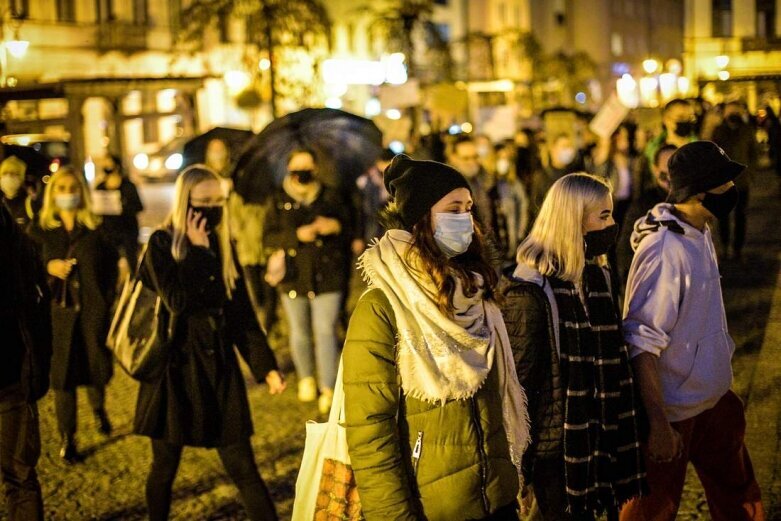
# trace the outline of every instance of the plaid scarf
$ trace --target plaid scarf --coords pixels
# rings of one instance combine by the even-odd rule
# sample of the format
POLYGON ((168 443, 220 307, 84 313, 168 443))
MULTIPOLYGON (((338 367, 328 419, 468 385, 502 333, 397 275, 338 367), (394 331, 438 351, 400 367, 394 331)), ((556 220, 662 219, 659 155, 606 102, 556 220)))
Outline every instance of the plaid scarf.
POLYGON ((553 277, 549 278, 559 312, 561 376, 566 393, 565 404, 564 439, 565 481, 569 513, 594 512, 598 514, 620 506, 629 499, 646 493, 645 473, 639 442, 636 404, 627 349, 620 330, 619 321, 605 273, 599 266, 587 264, 583 275, 585 307, 574 284, 553 277))

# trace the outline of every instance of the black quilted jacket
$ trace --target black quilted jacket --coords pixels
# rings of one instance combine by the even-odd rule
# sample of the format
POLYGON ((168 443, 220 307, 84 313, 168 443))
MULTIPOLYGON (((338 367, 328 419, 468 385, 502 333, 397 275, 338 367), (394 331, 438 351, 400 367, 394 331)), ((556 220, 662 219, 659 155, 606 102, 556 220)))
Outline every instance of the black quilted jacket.
POLYGON ((531 424, 531 445, 523 458, 523 472, 526 483, 531 483, 534 461, 539 458, 562 458, 564 408, 564 396, 559 373, 559 361, 555 343, 554 326, 550 304, 543 288, 534 283, 515 279, 510 272, 503 277, 499 287, 502 298, 502 310, 510 340, 519 381, 526 391, 531 424))

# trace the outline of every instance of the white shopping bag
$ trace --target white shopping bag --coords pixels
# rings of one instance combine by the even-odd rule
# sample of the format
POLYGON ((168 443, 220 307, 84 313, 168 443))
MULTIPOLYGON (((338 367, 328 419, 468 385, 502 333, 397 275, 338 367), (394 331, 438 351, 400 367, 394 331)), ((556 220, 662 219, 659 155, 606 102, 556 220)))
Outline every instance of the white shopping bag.
POLYGON ((342 371, 342 362, 340 361, 329 418, 326 423, 308 421, 306 425, 306 442, 296 485, 296 492, 293 509, 292 521, 329 521, 335 519, 350 521, 357 521, 362 519, 360 502, 348 451, 346 431, 342 425, 344 421, 344 395, 342 371))

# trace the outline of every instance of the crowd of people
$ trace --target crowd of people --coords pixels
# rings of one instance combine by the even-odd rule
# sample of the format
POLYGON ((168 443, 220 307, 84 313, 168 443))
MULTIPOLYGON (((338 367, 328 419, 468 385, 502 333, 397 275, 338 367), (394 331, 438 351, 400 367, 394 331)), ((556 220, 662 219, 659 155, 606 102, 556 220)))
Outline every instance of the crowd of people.
POLYGON ((141 250, 138 241, 141 200, 119 157, 107 156, 94 189, 74 167, 61 167, 38 194, 27 188, 24 162, 12 155, 0 162, 1 332, 10 339, 8 361, 0 373, 0 460, 11 519, 43 520, 42 497, 35 470, 40 451, 36 402, 52 388, 63 461, 82 462, 76 439, 76 388, 85 387, 98 431, 109 436, 113 427, 103 404, 115 364, 105 342, 118 290, 125 280, 139 280, 157 292, 173 321, 170 355, 158 380, 140 383, 133 432, 151 439, 152 463, 145 488, 150 520, 168 519, 173 483, 184 446, 216 448, 250 519, 277 519, 275 507, 259 473, 249 440, 254 428, 237 352, 272 395, 284 392, 288 385, 266 336, 284 312, 299 401, 316 403, 321 415, 332 409, 340 359, 343 364, 345 428, 364 519, 543 519, 675 519, 688 461, 695 464, 714 520, 765 519, 746 447, 742 404, 730 389, 732 351, 718 274, 719 258, 742 261, 750 187, 760 161, 757 131, 767 136, 769 164, 781 173, 781 127, 770 106, 753 118, 738 100, 701 113, 691 101, 674 99, 663 108, 658 135, 627 121, 603 139, 588 131, 550 135, 528 128, 496 144, 483 135, 434 135, 409 147, 409 156, 384 151, 364 174, 337 187, 323 182, 317 150, 300 145, 287 154, 287 176, 263 204, 247 202, 233 188, 231 151, 223 140, 208 142, 203 163, 186 167, 177 177, 172 212, 141 250), (361 277, 368 290, 349 299, 361 277))

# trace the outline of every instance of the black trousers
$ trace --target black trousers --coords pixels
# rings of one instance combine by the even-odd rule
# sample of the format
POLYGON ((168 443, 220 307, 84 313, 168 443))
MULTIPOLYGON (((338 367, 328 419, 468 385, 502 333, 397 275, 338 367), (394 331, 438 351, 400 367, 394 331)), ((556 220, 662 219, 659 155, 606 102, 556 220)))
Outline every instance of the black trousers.
POLYGON ((749 199, 749 190, 747 186, 738 192, 738 201, 734 210, 726 217, 719 220, 719 232, 722 245, 725 249, 731 245, 735 254, 740 255, 745 244, 747 220, 746 216, 749 199), (732 232, 730 225, 734 215, 734 235, 732 232))
MULTIPOLYGON (((227 473, 239 490, 240 497, 249 519, 253 521, 274 521, 278 519, 274 505, 267 488, 257 469, 249 439, 243 442, 216 449, 227 473)), ((150 521, 167 521, 170 511, 172 487, 178 469, 183 447, 160 440, 152 439, 153 462, 146 484, 146 496, 150 521)))
MULTIPOLYGON (((55 408, 58 427, 60 434, 64 436, 72 436, 76 434, 77 420, 77 402, 76 389, 70 390, 54 390, 55 400, 55 408)), ((104 409, 105 401, 105 388, 102 386, 87 386, 87 392, 88 400, 92 409, 96 413, 104 409)))
POLYGON ((7 509, 10 521, 43 521, 44 517, 41 489, 35 468, 39 458, 41 449, 37 406, 26 402, 20 393, 18 396, 9 396, 0 401, 0 470, 5 491, 7 509))
MULTIPOLYGON (((595 516, 590 513, 584 513, 573 515, 566 512, 567 504, 567 497, 565 487, 565 470, 563 458, 552 458, 550 459, 536 459, 534 463, 533 478, 533 488, 538 507, 543 520, 548 521, 595 521, 595 516)), ((607 512, 607 521, 618 521, 618 509, 612 509, 607 512)))

